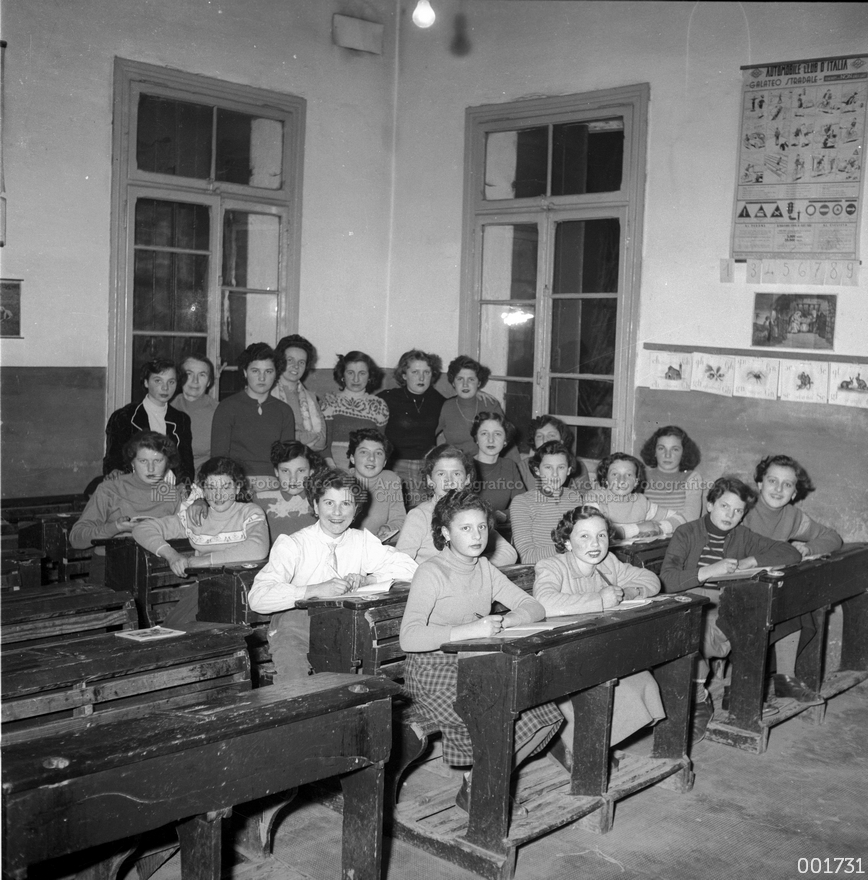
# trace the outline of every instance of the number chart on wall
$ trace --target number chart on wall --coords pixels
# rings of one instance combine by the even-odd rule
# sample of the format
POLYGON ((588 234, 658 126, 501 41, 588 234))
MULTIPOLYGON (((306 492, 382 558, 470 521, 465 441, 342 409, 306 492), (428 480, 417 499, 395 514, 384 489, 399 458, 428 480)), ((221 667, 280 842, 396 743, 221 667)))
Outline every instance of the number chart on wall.
POLYGON ((866 107, 868 103, 868 56, 851 56, 746 66, 742 70, 744 75, 732 235, 732 258, 748 260, 749 282, 766 283, 857 284, 859 221, 863 210, 863 154, 866 142, 866 107))

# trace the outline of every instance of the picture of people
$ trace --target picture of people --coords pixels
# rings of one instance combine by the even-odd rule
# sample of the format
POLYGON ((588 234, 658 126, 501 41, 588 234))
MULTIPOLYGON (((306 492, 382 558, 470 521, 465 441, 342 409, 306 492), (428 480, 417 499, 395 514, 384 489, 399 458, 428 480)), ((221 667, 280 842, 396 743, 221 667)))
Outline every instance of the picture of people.
POLYGON ((834 350, 834 335, 837 295, 756 293, 752 332, 752 347, 781 347, 797 349, 834 350))

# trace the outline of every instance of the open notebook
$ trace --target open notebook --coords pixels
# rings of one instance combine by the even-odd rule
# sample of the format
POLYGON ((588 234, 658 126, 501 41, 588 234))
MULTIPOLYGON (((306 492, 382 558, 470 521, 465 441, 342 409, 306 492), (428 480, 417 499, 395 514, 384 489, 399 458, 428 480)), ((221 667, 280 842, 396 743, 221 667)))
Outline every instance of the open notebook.
POLYGON ((370 595, 388 592, 394 583, 391 579, 359 587, 355 590, 351 591, 350 595, 370 595))
POLYGON ((584 622, 608 613, 640 607, 649 604, 651 600, 646 598, 623 600, 617 607, 603 611, 589 612, 580 614, 564 615, 549 617, 542 621, 512 626, 503 630, 500 635, 506 638, 519 633, 530 633, 550 630, 584 622))

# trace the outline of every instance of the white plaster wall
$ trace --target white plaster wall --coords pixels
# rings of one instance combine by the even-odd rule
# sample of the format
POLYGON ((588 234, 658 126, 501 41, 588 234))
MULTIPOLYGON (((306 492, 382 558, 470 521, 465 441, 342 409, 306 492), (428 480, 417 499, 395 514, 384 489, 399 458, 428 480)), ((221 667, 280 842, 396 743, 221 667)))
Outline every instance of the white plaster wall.
POLYGON ((302 96, 308 100, 302 240, 300 330, 320 346, 325 364, 334 363, 333 353, 363 344, 378 359, 385 350, 385 269, 388 253, 394 65, 393 0, 113 0, 9 0, 3 8, 3 38, 7 40, 4 136, 8 210, 7 245, 0 253, 3 276, 24 278, 22 341, 5 339, 2 349, 3 366, 105 366, 107 361, 110 224, 112 75, 113 57, 118 56, 302 96), (333 13, 349 14, 386 24, 386 54, 378 56, 337 48, 330 39, 333 13))
MULTIPOLYGON (((457 353, 464 117, 465 107, 534 97, 583 92, 649 81, 651 94, 639 342, 748 347, 755 287, 744 284, 745 266, 738 265, 735 285, 719 282, 719 260, 728 255, 734 187, 742 65, 865 52, 868 47, 868 5, 836 3, 537 2, 530 0, 436 0, 437 22, 429 31, 419 31, 402 19, 398 114, 397 211, 393 247, 399 257, 392 265, 389 345, 392 356, 413 344, 439 352, 446 360, 457 353), (452 16, 461 9, 468 17, 472 52, 461 59, 449 53, 452 16)), ((868 324, 868 264, 857 288, 821 288, 839 294, 840 321, 836 330, 836 354, 865 354, 868 324)), ((868 222, 863 208, 861 254, 868 257, 868 222)), ((764 285, 766 292, 794 289, 764 285)))

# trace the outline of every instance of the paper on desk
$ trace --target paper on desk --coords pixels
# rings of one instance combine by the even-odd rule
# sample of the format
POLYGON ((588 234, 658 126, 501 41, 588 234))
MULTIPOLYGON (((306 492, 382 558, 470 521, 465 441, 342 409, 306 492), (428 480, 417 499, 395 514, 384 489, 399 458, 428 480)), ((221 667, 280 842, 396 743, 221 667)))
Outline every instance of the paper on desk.
POLYGON ((761 573, 766 572, 775 577, 783 577, 783 572, 780 566, 762 566, 743 569, 738 569, 730 573, 719 575, 709 579, 708 583, 713 583, 718 581, 751 579, 761 573))
POLYGON ((648 598, 638 598, 623 600, 615 608, 609 610, 615 610, 637 608, 649 604, 651 600, 648 598))
POLYGON ((352 591, 353 594, 365 595, 383 593, 388 592, 391 588, 393 583, 392 579, 383 581, 358 587, 356 590, 352 591))
POLYGON ((184 635, 184 631, 167 628, 159 626, 144 629, 120 631, 115 633, 116 636, 127 639, 140 642, 146 642, 174 637, 184 635))
POLYGON ((599 614, 599 612, 588 612, 586 613, 565 615, 547 618, 542 621, 515 625, 503 629, 499 635, 506 638, 519 633, 528 634, 535 632, 545 631, 568 626, 572 624, 587 621, 592 614, 599 614))

